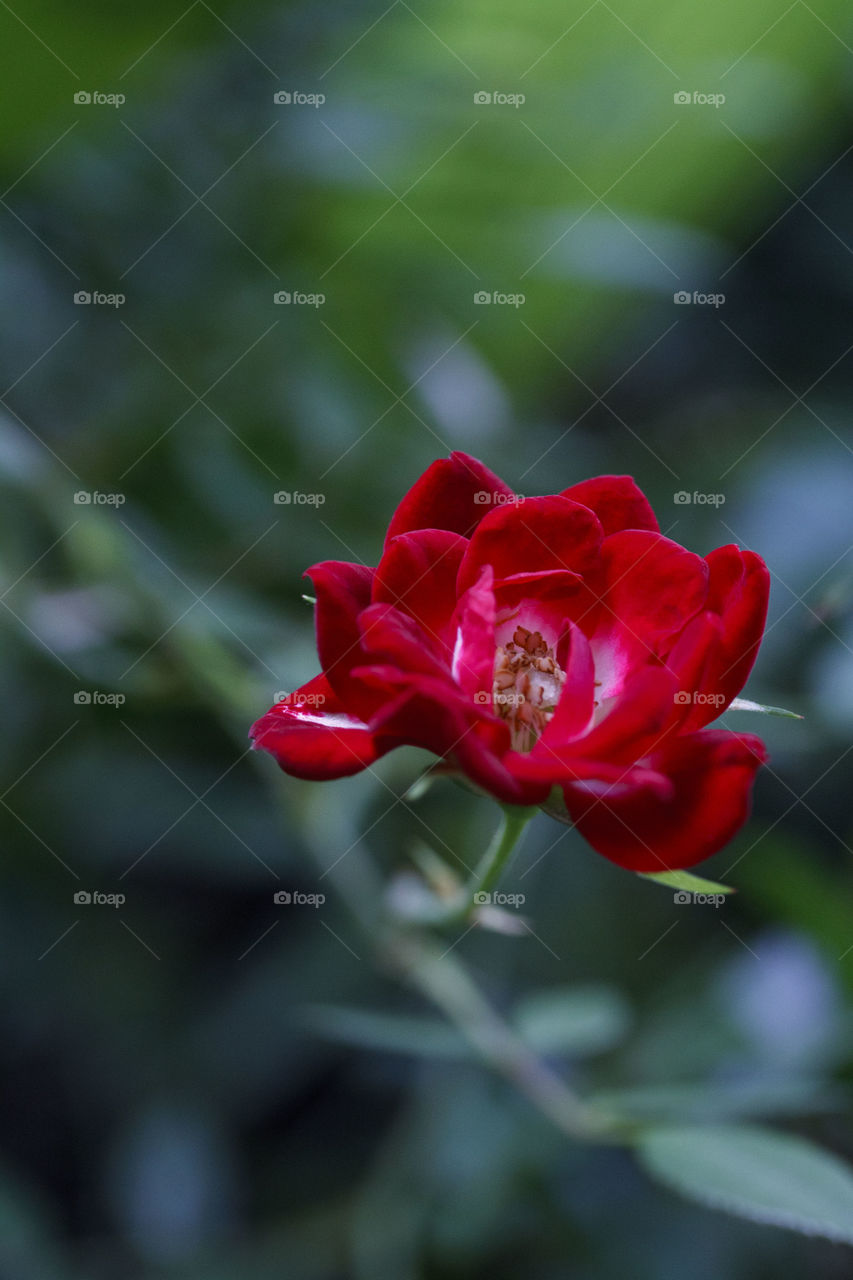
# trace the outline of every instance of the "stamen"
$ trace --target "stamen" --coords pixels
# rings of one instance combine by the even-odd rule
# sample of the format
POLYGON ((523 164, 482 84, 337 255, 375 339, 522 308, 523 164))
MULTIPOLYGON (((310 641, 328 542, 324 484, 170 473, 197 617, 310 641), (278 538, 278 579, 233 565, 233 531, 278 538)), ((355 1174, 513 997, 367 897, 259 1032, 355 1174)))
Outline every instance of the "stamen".
POLYGON ((531 631, 519 625, 514 631, 512 641, 498 648, 496 654, 492 700, 496 713, 508 722, 514 750, 529 752, 540 736, 555 710, 565 681, 565 674, 557 663, 555 655, 539 631, 531 631))

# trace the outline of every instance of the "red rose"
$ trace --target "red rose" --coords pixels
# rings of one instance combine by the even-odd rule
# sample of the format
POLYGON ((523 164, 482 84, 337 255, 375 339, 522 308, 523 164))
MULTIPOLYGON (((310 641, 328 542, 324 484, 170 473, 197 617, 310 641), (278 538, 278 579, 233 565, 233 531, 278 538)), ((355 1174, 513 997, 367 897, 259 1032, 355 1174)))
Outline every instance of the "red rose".
POLYGON ((597 851, 625 867, 646 872, 690 866, 716 852, 747 818, 752 781, 767 752, 755 735, 705 729, 741 690, 755 659, 766 615, 770 575, 759 555, 728 544, 703 558, 662 536, 647 499, 627 476, 604 476, 582 482, 554 496, 519 498, 476 459, 457 452, 433 463, 404 498, 391 521, 378 568, 327 560, 308 570, 316 593, 316 630, 322 673, 272 709, 251 728, 255 746, 270 752, 286 772, 305 779, 329 779, 357 773, 394 747, 407 744, 429 749, 505 804, 559 806, 597 851))

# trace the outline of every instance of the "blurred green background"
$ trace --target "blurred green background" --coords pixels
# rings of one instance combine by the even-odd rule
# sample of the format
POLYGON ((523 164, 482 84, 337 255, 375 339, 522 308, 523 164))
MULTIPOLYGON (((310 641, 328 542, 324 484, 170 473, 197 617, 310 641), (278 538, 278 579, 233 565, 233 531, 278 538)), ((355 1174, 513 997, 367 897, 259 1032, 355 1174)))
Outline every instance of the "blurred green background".
POLYGON ((476 857, 498 817, 494 807, 441 783, 416 805, 399 800, 425 763, 417 752, 395 754, 370 775, 323 786, 296 783, 245 750, 249 723, 317 669, 302 569, 321 558, 374 561, 399 496, 433 459, 457 447, 481 457, 521 493, 552 492, 599 471, 631 472, 653 500, 664 532, 700 553, 734 540, 760 551, 774 575, 768 636, 746 694, 803 712, 803 722, 728 714, 727 726, 764 732, 772 753, 748 827, 702 871, 738 888, 724 908, 676 906, 669 892, 609 865, 563 828, 540 816, 505 876, 538 936, 467 935, 456 950, 499 1009, 536 1033, 552 1064, 586 1093, 619 1093, 640 1115, 767 1115, 853 1160, 847 1089, 853 1060, 853 881, 849 798, 853 717, 853 334, 853 16, 841 0, 690 6, 647 0, 466 4, 151 3, 135 12, 90 0, 1 6, 0 167, 3 282, 0 428, 3 666, 2 1117, 0 1273, 4 1280, 279 1280, 600 1277, 850 1275, 849 1251, 700 1211, 648 1183, 622 1151, 571 1146, 434 1024, 434 1015, 381 965, 359 920, 421 841, 476 857), (280 889, 327 894, 322 908, 275 905, 280 889), (77 892, 126 895, 121 907, 74 903, 77 892), (320 497, 276 504, 276 492, 320 497))

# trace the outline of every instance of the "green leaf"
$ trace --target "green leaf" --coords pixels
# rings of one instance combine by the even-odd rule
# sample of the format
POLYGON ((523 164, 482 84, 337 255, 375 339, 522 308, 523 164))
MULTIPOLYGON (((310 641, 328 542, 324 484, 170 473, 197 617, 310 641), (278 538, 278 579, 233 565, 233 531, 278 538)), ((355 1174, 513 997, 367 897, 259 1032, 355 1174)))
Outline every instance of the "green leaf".
POLYGON ((691 874, 685 871, 672 871, 657 873, 638 873, 642 877, 678 891, 705 894, 729 894, 737 891, 733 888, 691 874))
POLYGON ((735 1118, 817 1114, 845 1110, 848 1104, 846 1093, 822 1079, 786 1076, 775 1078, 762 1077, 724 1082, 630 1087, 599 1092, 587 1097, 590 1104, 633 1123, 657 1121, 664 1122, 718 1122, 735 1118))
POLYGON ((433 1058, 467 1058, 472 1055, 467 1042, 458 1032, 438 1019, 394 1015, 329 1005, 303 1007, 302 1013, 305 1026, 328 1039, 367 1049, 433 1058))
POLYGON ((749 711, 801 720, 805 717, 800 714, 778 707, 760 704, 746 699, 734 698, 730 704, 728 710, 749 711))
POLYGON ((616 990, 602 986, 585 987, 555 987, 535 993, 517 1002, 512 1021, 519 1034, 531 1048, 540 1053, 560 1053, 573 1056, 581 1056, 606 1051, 621 1042, 630 1027, 631 1017, 627 1004, 616 990))
POLYGON ((853 1172, 843 1161, 802 1139, 757 1127, 713 1126, 669 1126, 647 1130, 637 1141, 637 1156, 648 1173, 672 1189, 700 1203, 753 1221, 853 1244, 853 1172))

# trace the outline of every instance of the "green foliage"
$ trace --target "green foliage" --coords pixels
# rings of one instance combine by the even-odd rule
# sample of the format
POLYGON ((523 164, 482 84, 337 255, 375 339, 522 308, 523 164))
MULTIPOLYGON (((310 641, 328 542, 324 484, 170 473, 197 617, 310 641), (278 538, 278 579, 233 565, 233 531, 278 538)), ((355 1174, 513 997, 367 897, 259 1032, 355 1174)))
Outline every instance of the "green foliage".
POLYGON ((672 1127, 649 1130, 639 1141, 637 1149, 641 1163, 655 1177, 682 1194, 712 1208, 720 1209, 755 1221, 853 1245, 853 1172, 841 1160, 796 1137, 755 1127, 672 1127))

